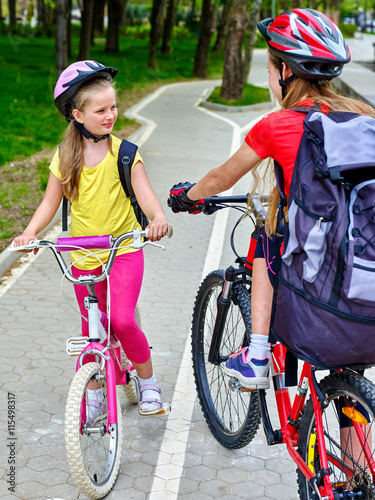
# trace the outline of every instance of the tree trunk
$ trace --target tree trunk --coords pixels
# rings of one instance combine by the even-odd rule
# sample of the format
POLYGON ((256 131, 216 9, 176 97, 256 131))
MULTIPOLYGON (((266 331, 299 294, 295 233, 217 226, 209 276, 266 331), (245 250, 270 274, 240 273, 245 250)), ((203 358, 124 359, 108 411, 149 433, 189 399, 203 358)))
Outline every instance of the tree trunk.
POLYGON ((120 0, 108 0, 108 23, 105 52, 115 53, 119 52, 119 30, 121 14, 121 4, 120 0))
POLYGON ((16 26, 16 0, 8 0, 9 18, 9 29, 12 34, 15 30, 16 26))
POLYGON ((259 15, 260 8, 262 0, 253 0, 249 17, 248 28, 248 36, 246 45, 245 54, 243 65, 243 83, 246 83, 250 72, 253 50, 257 40, 257 22, 259 15))
POLYGON ((203 0, 201 15, 200 26, 200 30, 199 39, 195 55, 194 63, 193 76, 200 78, 207 78, 207 70, 209 49, 211 36, 212 19, 211 4, 211 0, 203 0))
POLYGON ((67 5, 66 25, 67 25, 66 29, 67 33, 67 56, 68 60, 70 59, 72 55, 71 36, 71 16, 72 4, 72 0, 65 0, 67 5))
POLYGON ((218 53, 222 50, 224 46, 228 23, 228 19, 230 0, 224 0, 221 18, 217 30, 217 36, 213 50, 214 53, 218 53))
POLYGON ((51 10, 49 6, 43 1, 45 0, 37 0, 37 18, 38 26, 42 28, 44 33, 47 34, 48 32, 48 28, 50 21, 51 14, 51 10))
POLYGON ((2 4, 2 0, 0 0, 0 33, 3 34, 4 22, 3 17, 2 4))
POLYGON ((165 0, 153 0, 153 4, 151 18, 151 29, 149 41, 148 67, 154 69, 156 68, 156 56, 159 42, 162 32, 163 19, 165 6, 165 0))
POLYGON ((169 54, 171 46, 170 45, 173 33, 173 29, 175 21, 175 17, 177 5, 177 0, 170 0, 168 1, 166 17, 164 23, 163 38, 161 52, 164 54, 169 54))
POLYGON ((230 10, 228 28, 228 33, 225 48, 224 63, 223 80, 220 98, 227 100, 241 100, 243 97, 243 76, 242 47, 243 39, 247 21, 247 14, 246 10, 249 0, 234 0, 230 10))
POLYGON ((83 10, 81 24, 80 44, 79 49, 79 60, 86 60, 90 58, 91 36, 92 32, 93 20, 94 4, 94 0, 83 0, 83 10))
POLYGON ((56 0, 56 9, 55 13, 56 17, 56 38, 55 42, 56 62, 56 68, 57 76, 59 76, 64 69, 68 66, 68 30, 69 8, 70 0, 56 0))
POLYGON ((99 36, 103 36, 104 34, 104 16, 105 0, 95 0, 94 14, 94 34, 99 36))

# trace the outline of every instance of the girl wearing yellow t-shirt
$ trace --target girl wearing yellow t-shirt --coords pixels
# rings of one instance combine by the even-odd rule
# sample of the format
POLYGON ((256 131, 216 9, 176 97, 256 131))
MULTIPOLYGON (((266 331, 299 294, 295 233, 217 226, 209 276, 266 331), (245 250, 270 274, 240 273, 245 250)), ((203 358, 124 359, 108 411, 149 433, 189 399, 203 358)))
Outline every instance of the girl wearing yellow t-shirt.
MULTIPOLYGON (((37 239, 36 235, 45 228, 52 219, 60 205, 64 194, 71 203, 72 220, 69 236, 87 236, 101 234, 111 234, 115 237, 139 227, 131 204, 122 187, 118 173, 117 160, 121 141, 111 134, 117 116, 116 95, 112 80, 118 72, 115 68, 106 67, 94 61, 79 61, 66 68, 58 79, 54 93, 55 105, 69 123, 64 138, 51 163, 48 183, 43 200, 23 233, 14 240, 14 246, 27 245, 29 241, 37 239)), ((154 414, 159 412, 162 406, 161 394, 153 371, 150 350, 146 337, 135 321, 135 309, 140 291, 143 274, 143 251, 129 248, 119 248, 110 276, 111 325, 127 356, 132 362, 139 376, 141 395, 139 410, 141 414, 154 414)), ((140 205, 150 221, 148 238, 152 241, 159 240, 166 234, 168 227, 167 219, 152 189, 141 158, 137 152, 132 168, 131 177, 132 187, 140 205)), ((94 256, 81 259, 81 252, 71 252, 73 275, 77 277, 86 274, 101 274, 101 268, 94 256)), ((101 311, 106 311, 107 286, 104 280, 96 287, 101 311)), ((84 307, 84 297, 88 293, 84 287, 74 286, 82 316, 87 317, 87 312, 84 307)), ((88 336, 87 321, 82 320, 82 334, 88 336)), ((105 262, 109 256, 99 257, 105 262)))

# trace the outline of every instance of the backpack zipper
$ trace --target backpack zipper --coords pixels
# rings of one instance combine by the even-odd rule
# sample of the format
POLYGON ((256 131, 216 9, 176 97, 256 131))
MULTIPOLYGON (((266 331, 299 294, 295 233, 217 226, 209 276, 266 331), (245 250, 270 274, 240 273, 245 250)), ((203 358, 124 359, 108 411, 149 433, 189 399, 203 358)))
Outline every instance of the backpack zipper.
POLYGON ((319 221, 319 225, 318 230, 320 229, 320 226, 322 222, 328 222, 333 220, 333 216, 321 216, 313 213, 306 208, 301 200, 295 197, 294 200, 297 206, 303 210, 308 216, 314 219, 319 221))

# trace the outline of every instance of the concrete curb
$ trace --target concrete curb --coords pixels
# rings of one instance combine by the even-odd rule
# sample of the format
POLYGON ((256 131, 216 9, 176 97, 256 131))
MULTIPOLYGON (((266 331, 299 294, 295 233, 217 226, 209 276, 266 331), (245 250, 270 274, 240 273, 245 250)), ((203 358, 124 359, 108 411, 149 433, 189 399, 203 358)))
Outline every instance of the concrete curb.
POLYGON ((201 100, 200 106, 211 110, 232 113, 238 113, 252 111, 256 111, 273 108, 275 104, 271 91, 269 89, 270 97, 270 101, 260 103, 252 105, 242 106, 232 106, 209 102, 207 100, 212 92, 207 93, 207 95, 201 100))

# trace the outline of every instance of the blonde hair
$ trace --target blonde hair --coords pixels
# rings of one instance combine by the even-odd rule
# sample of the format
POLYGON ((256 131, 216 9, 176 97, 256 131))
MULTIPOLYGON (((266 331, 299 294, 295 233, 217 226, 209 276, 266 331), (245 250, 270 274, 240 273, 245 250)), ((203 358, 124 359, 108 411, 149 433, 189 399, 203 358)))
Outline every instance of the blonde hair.
MULTIPOLYGON (((281 104, 283 109, 289 109, 303 100, 312 100, 318 104, 327 106, 333 111, 344 111, 369 115, 375 118, 375 109, 364 101, 336 94, 332 88, 331 82, 327 81, 320 85, 316 82, 296 77, 291 84, 286 96, 281 104)), ((276 230, 278 203, 280 198, 276 184, 272 158, 265 167, 263 165, 264 171, 260 171, 261 162, 253 168, 251 172, 254 178, 252 192, 259 191, 267 183, 272 185, 271 199, 268 209, 267 222, 266 229, 268 234, 275 234, 276 230)), ((279 57, 269 50, 269 59, 272 65, 279 69, 279 57)), ((284 211, 287 218, 287 208, 284 211)))
MULTIPOLYGON (((74 120, 72 120, 65 131, 62 142, 59 147, 59 164, 63 193, 65 197, 72 201, 76 200, 78 193, 79 180, 84 165, 83 144, 83 137, 81 133, 74 124, 74 120)), ((103 77, 99 77, 79 89, 74 97, 72 101, 72 107, 81 111, 90 103, 95 96, 97 92, 110 88, 114 89, 114 85, 110 76, 104 75, 103 77)), ((109 150, 113 155, 111 136, 107 138, 109 150)))

